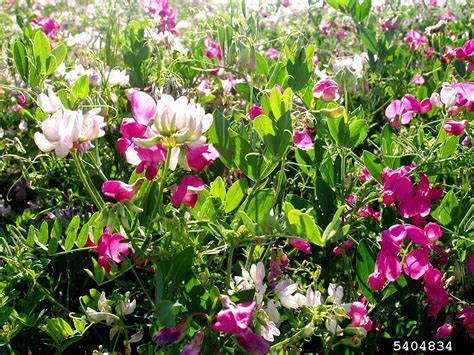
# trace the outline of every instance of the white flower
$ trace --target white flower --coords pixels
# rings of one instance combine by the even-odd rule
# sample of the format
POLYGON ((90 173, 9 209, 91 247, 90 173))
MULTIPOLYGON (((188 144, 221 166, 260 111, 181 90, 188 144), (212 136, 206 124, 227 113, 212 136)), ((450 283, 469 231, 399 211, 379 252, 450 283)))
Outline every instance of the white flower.
POLYGON ((306 306, 311 307, 313 307, 321 305, 321 292, 319 291, 314 292, 312 289, 312 287, 310 286, 307 291, 306 298, 306 306))
POLYGON ((264 292, 265 294, 265 288, 263 284, 263 280, 265 277, 265 268, 263 262, 259 262, 251 266, 250 272, 242 268, 242 277, 236 276, 234 278, 237 290, 243 290, 256 289, 256 300, 259 305, 262 303, 264 292))
POLYGON ((271 320, 266 312, 261 312, 260 314, 262 317, 265 324, 260 324, 260 335, 265 339, 268 341, 273 342, 274 340, 274 336, 279 336, 280 332, 276 324, 271 320))
MULTIPOLYGON (((33 139, 41 151, 46 152, 54 150, 59 157, 64 157, 68 155, 71 149, 75 148, 78 149, 86 150, 91 146, 88 142, 104 135, 106 133, 101 129, 105 125, 103 116, 98 115, 101 109, 94 109, 85 114, 80 111, 73 111, 59 107, 54 114, 41 123, 41 128, 44 133, 36 132, 33 139)), ((50 111, 54 110, 58 105, 55 101, 56 95, 51 91, 52 95, 42 97, 42 110, 46 109, 50 111)))
POLYGON ((157 101, 153 125, 148 128, 146 134, 148 139, 133 138, 134 143, 143 148, 149 148, 155 145, 159 142, 165 147, 172 148, 170 160, 170 169, 174 170, 178 163, 185 169, 190 170, 186 158, 186 147, 191 148, 196 148, 205 144, 206 139, 203 135, 210 127, 213 120, 211 114, 206 114, 203 108, 198 104, 184 96, 175 100, 172 96, 164 94, 158 102, 157 101))
POLYGON ((128 85, 129 81, 129 75, 126 74, 126 70, 113 69, 110 73, 106 73, 106 77, 108 77, 108 84, 110 87, 117 86, 124 87, 128 85))
POLYGON ((342 286, 338 286, 335 284, 330 284, 328 290, 329 297, 330 297, 333 303, 339 304, 342 302, 343 294, 343 288, 342 286))
POLYGON ((278 297, 282 305, 286 308, 295 309, 305 305, 306 301, 306 297, 304 295, 297 293, 295 294, 298 288, 298 285, 291 282, 291 280, 283 280, 278 282, 274 290, 278 297))
POLYGON ((116 307, 116 313, 119 315, 127 315, 132 314, 136 307, 136 300, 130 301, 131 300, 123 301, 119 300, 116 307))
POLYGON ((332 315, 330 320, 326 320, 325 324, 327 329, 332 333, 334 334, 338 334, 342 332, 343 331, 341 327, 339 326, 337 321, 336 318, 338 318, 334 315, 332 315))
POLYGON ((37 99, 38 104, 42 110, 46 113, 54 113, 59 110, 63 110, 65 108, 64 107, 58 96, 53 92, 53 89, 50 85, 47 90, 48 92, 48 96, 43 93, 39 94, 38 98, 37 99))

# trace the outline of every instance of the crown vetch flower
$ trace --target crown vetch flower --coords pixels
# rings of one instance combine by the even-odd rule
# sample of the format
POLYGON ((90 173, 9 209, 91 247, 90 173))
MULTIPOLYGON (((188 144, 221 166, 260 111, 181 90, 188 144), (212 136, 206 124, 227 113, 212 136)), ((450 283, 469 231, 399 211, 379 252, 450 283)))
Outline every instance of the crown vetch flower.
POLYGON ((205 189, 205 184, 202 180, 195 176, 189 175, 185 175, 182 179, 180 183, 174 193, 173 193, 171 201, 174 206, 178 206, 182 203, 189 207, 194 208, 198 197, 196 193, 205 189))
POLYGON ((256 301, 245 302, 238 304, 233 303, 227 295, 221 295, 220 297, 223 304, 223 309, 216 315, 216 322, 212 325, 212 329, 219 332, 224 332, 232 334, 238 334, 246 330, 256 308, 256 301))
POLYGON ((123 254, 127 257, 130 253, 130 247, 128 242, 121 242, 127 239, 119 234, 110 234, 109 228, 106 228, 99 240, 97 249, 98 255, 98 264, 105 269, 106 272, 109 273, 111 269, 109 262, 114 262, 112 263, 119 264, 122 260, 122 256, 119 254, 123 254))
POLYGON ((110 180, 103 183, 102 187, 102 191, 106 196, 114 199, 118 201, 127 200, 131 200, 136 194, 142 183, 143 183, 143 179, 138 179, 135 183, 131 185, 117 180, 110 180))

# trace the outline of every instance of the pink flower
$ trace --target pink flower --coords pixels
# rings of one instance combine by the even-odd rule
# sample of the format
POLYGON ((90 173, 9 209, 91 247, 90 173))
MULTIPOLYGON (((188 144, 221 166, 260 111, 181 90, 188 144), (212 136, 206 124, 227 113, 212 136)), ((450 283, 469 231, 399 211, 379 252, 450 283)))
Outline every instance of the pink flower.
POLYGON ((365 207, 366 206, 361 207, 358 211, 359 216, 364 217, 370 217, 374 219, 377 223, 380 223, 381 214, 380 212, 375 210, 374 206, 371 204, 369 204, 369 205, 365 207))
POLYGON ((290 2, 289 0, 282 0, 281 3, 282 6, 284 7, 288 7, 290 2))
POLYGON ((372 322, 367 315, 368 313, 366 306, 362 303, 357 301, 357 302, 352 303, 350 310, 350 311, 346 314, 350 316, 352 320, 351 325, 353 327, 363 327, 366 331, 370 331, 372 328, 372 322))
POLYGON ((313 148, 313 142, 311 137, 309 134, 307 129, 306 129, 302 131, 297 131, 295 130, 293 134, 293 141, 296 147, 302 150, 309 150, 313 148))
POLYGON ((124 243, 120 242, 127 239, 119 234, 110 234, 109 228, 106 228, 99 240, 97 249, 98 255, 98 262, 99 266, 103 267, 108 274, 111 270, 111 266, 109 262, 114 262, 112 263, 119 264, 122 260, 122 256, 119 254, 125 254, 123 255, 128 256, 130 252, 130 247, 127 241, 124 243))
POLYGON ((255 118, 259 116, 264 114, 263 110, 260 106, 254 105, 253 104, 249 111, 249 113, 251 120, 255 120, 255 118))
POLYGON ((212 325, 212 329, 219 332, 223 332, 233 334, 238 334, 247 329, 250 321, 256 308, 256 301, 245 302, 237 305, 231 301, 229 297, 225 295, 219 295, 223 304, 223 309, 216 315, 216 322, 212 325))
POLYGON ((173 327, 164 327, 154 335, 152 339, 154 343, 160 346, 164 346, 181 341, 184 337, 191 321, 191 317, 187 316, 173 327))
POLYGON ((180 355, 199 355, 201 352, 201 347, 204 337, 204 332, 201 330, 196 333, 196 334, 192 340, 186 345, 185 346, 181 352, 180 355))
POLYGON ((430 100, 430 98, 424 98, 420 103, 420 108, 419 113, 424 114, 430 112, 432 108, 432 104, 430 100))
POLYGON ((366 167, 364 165, 360 171, 360 178, 363 184, 373 179, 372 175, 370 173, 366 167))
POLYGON ((168 0, 140 0, 140 6, 142 9, 160 22, 160 27, 162 32, 170 32, 178 36, 178 31, 175 29, 176 25, 177 16, 178 14, 176 9, 170 7, 168 0))
POLYGON ((426 247, 422 249, 417 249, 413 250, 405 257, 404 262, 404 270, 406 275, 413 279, 417 280, 421 278, 430 267, 429 255, 429 251, 426 247))
POLYGON ((433 243, 437 241, 442 235, 442 231, 440 227, 437 223, 430 222, 424 227, 424 231, 426 235, 429 242, 429 243, 433 243))
POLYGON ((370 274, 368 279, 368 283, 372 289, 377 290, 375 291, 382 289, 385 284, 387 280, 384 275, 377 271, 373 272, 375 273, 370 274))
POLYGON ((447 292, 444 288, 442 284, 438 284, 432 285, 425 283, 424 289, 427 295, 427 300, 426 298, 425 303, 429 303, 427 310, 427 316, 436 316, 440 310, 449 304, 449 297, 447 292))
POLYGON ((407 43, 409 44, 411 52, 416 50, 421 46, 428 43, 428 41, 426 37, 425 37, 419 32, 415 30, 412 30, 406 34, 404 38, 407 43))
POLYGON ((457 136, 461 135, 464 131, 467 124, 467 120, 458 121, 450 120, 446 120, 445 125, 444 123, 444 128, 447 133, 457 136))
POLYGON ((467 265, 467 269, 473 276, 474 274, 474 254, 471 254, 468 259, 467 265))
MULTIPOLYGON (((353 244, 352 240, 349 239, 343 242, 343 244, 344 250, 346 254, 349 253, 353 246, 353 244)), ((333 249, 333 253, 337 255, 342 255, 342 251, 340 247, 338 246, 333 249)))
POLYGON ((191 208, 194 208, 198 197, 196 193, 205 189, 205 184, 202 180, 195 176, 191 175, 185 175, 182 179, 179 185, 174 193, 173 193, 171 201, 173 205, 177 207, 182 203, 191 208))
POLYGON ((215 42, 208 38, 205 42, 206 46, 206 48, 205 55, 210 59, 217 57, 218 61, 222 61, 222 50, 219 43, 215 42))
POLYGON ((452 324, 446 323, 439 327, 436 332, 433 336, 433 338, 438 339, 446 339, 450 338, 453 328, 452 324))
POLYGON ((416 98, 412 95, 406 93, 401 100, 395 100, 385 109, 385 114, 389 122, 392 127, 397 128, 402 124, 409 124, 413 118, 414 114, 419 112, 420 108, 420 104, 416 98))
POLYGON ((389 30, 393 28, 394 28, 395 24, 392 20, 389 19, 381 22, 379 28, 381 29, 379 30, 384 32, 389 30))
POLYGON ((382 248, 379 252, 376 261, 376 271, 381 273, 387 281, 394 281, 398 279, 402 273, 402 269, 401 265, 400 260, 397 255, 390 252, 382 248))
POLYGON ((441 285, 442 283, 442 274, 440 270, 435 268, 430 265, 427 271, 424 273, 423 278, 425 284, 432 285, 441 285))
POLYGON ((246 328, 245 330, 236 334, 236 338, 239 345, 241 346, 251 354, 254 355, 265 355, 270 352, 270 348, 268 342, 261 337, 255 334, 250 328, 246 328))
POLYGON ((268 57, 273 60, 274 60, 278 59, 279 53, 276 49, 272 48, 271 48, 269 49, 268 49, 266 53, 267 57, 268 57))
POLYGON ((154 99, 149 95, 143 92, 139 91, 133 91, 130 96, 131 105, 134 118, 136 122, 142 125, 147 126, 154 115, 156 111, 156 103, 154 99))
POLYGON ((413 84, 416 85, 423 85, 425 81, 424 77, 421 75, 417 73, 416 73, 413 78, 412 81, 413 84))
POLYGON ((56 38, 56 33, 60 28, 61 30, 61 26, 52 19, 47 17, 42 17, 40 18, 36 18, 32 19, 32 23, 42 28, 47 37, 54 38, 56 38))
POLYGON ((116 180, 111 180, 107 181, 102 184, 102 193, 108 197, 112 198, 118 201, 127 200, 131 200, 136 194, 138 190, 143 182, 143 179, 138 179, 134 184, 130 185, 120 181, 116 180))
POLYGON ((327 20, 323 20, 320 22, 319 29, 324 36, 328 36, 330 33, 331 24, 326 21, 327 20))
POLYGON ((338 84, 334 81, 330 79, 326 78, 321 80, 317 82, 313 89, 313 96, 318 99, 321 98, 324 102, 337 101, 340 97, 338 84))
POLYGON ((215 160, 219 158, 219 153, 213 145, 209 144, 208 145, 204 145, 200 147, 192 149, 187 152, 187 158, 188 164, 191 169, 196 172, 200 172, 205 168, 212 165, 215 160))
POLYGON ((407 224, 405 228, 407 233, 407 234, 414 243, 423 247, 429 244, 429 240, 425 232, 421 229, 420 228, 413 225, 409 225, 407 224))
POLYGON ((474 340, 474 307, 468 307, 463 310, 463 311, 459 312, 456 316, 457 319, 463 319, 463 324, 467 329, 469 333, 470 338, 474 340))
POLYGON ((306 254, 312 254, 311 247, 310 243, 304 240, 300 239, 291 239, 290 242, 291 245, 295 248, 306 254))

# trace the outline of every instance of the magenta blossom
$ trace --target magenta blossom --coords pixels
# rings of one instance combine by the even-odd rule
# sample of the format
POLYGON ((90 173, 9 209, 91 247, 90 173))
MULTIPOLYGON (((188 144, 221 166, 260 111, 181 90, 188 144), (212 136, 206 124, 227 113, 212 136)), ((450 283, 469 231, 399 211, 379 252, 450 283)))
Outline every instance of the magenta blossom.
POLYGON ((40 18, 36 18, 32 19, 32 23, 42 28, 44 32, 48 37, 52 38, 56 38, 56 32, 60 29, 62 27, 51 18, 46 17, 42 17, 40 18))
POLYGON ((136 194, 138 190, 143 182, 143 179, 138 179, 134 184, 130 185, 118 180, 111 180, 107 181, 102 184, 102 193, 108 197, 112 198, 118 201, 127 200, 131 200, 136 194))
POLYGON ((468 305, 463 311, 459 312, 456 316, 457 319, 463 319, 463 324, 467 329, 469 333, 470 338, 474 340, 474 307, 469 307, 468 305))
POLYGON ((204 332, 201 330, 196 333, 196 334, 192 340, 186 345, 185 346, 181 352, 180 355, 199 355, 201 352, 201 346, 204 339, 204 332))
POLYGON ((412 81, 413 84, 416 85, 423 85, 425 81, 424 77, 421 75, 417 73, 416 73, 413 78, 412 81))
POLYGON ((413 279, 418 280, 424 275, 431 265, 429 259, 429 251, 426 247, 422 249, 417 249, 413 250, 405 257, 404 262, 404 270, 406 275, 413 279))
POLYGON ((313 89, 313 96, 316 98, 321 99, 325 102, 337 101, 340 97, 338 84, 334 81, 328 78, 321 80, 317 82, 313 89))
POLYGON ((366 167, 365 166, 361 168, 360 173, 360 178, 363 184, 373 179, 372 175, 370 173, 366 167))
POLYGON ((411 30, 406 34, 404 38, 407 43, 409 44, 410 50, 410 51, 414 51, 416 50, 421 46, 428 43, 428 39, 425 37, 419 32, 415 30, 411 30))
POLYGON ((447 133, 457 136, 461 135, 464 131, 467 124, 467 120, 458 121, 452 120, 447 120, 444 124, 444 128, 447 133))
POLYGON ((453 325, 448 323, 446 323, 439 327, 436 332, 433 336, 433 338, 438 339, 446 339, 450 338, 451 335, 453 330, 453 325))
POLYGON ((263 110, 260 106, 254 105, 253 104, 249 111, 249 113, 251 120, 255 120, 255 118, 259 116, 264 114, 263 110))
POLYGON ((293 134, 293 141, 296 147, 302 150, 309 150, 313 148, 313 142, 311 137, 309 134, 307 129, 300 131, 295 130, 293 134))
POLYGON ((225 295, 221 295, 220 297, 223 304, 223 309, 216 315, 216 322, 212 325, 212 329, 219 332, 223 332, 233 334, 238 334, 247 329, 250 321, 256 308, 256 301, 245 302, 237 305, 231 301, 229 297, 225 295))
POLYGON ((311 247, 310 243, 304 240, 300 239, 292 239, 291 238, 290 243, 293 247, 306 254, 312 254, 311 247))
MULTIPOLYGON (((344 250, 346 254, 349 253, 353 246, 353 244, 352 240, 349 239, 343 242, 343 244, 344 250)), ((342 255, 342 251, 341 247, 337 246, 333 248, 333 253, 337 255, 342 255)))
POLYGON ((270 348, 268 342, 261 337, 255 334, 250 328, 246 328, 245 330, 237 334, 236 335, 236 339, 239 345, 241 346, 251 354, 254 355, 266 355, 270 352, 270 348))
POLYGON ((206 48, 205 55, 210 59, 216 58, 220 61, 222 61, 222 51, 221 47, 219 43, 215 42, 211 39, 207 38, 205 42, 206 48))
POLYGON ((351 317, 351 327, 363 327, 367 331, 371 331, 373 323, 368 316, 368 312, 366 306, 362 303, 357 301, 351 304, 350 311, 346 314, 351 317))
POLYGON ((215 147, 209 143, 205 145, 192 149, 187 152, 187 158, 188 164, 191 169, 196 172, 200 172, 205 168, 213 164, 214 161, 220 157, 219 153, 215 147))
POLYGON ((198 197, 197 192, 204 190, 206 185, 202 180, 195 176, 191 175, 185 175, 182 179, 179 185, 173 194, 171 201, 173 205, 177 207, 182 203, 190 208, 194 208, 198 197))
POLYGON ((276 49, 272 48, 271 48, 267 50, 266 55, 269 58, 273 60, 274 60, 278 59, 279 53, 276 49))
POLYGON ((413 95, 407 94, 400 100, 395 100, 385 109, 385 114, 390 124, 394 128, 398 128, 402 124, 409 124, 413 118, 413 114, 420 112, 420 104, 416 98, 413 95))
POLYGON ((184 337, 191 321, 191 317, 187 316, 173 327, 164 327, 154 335, 152 339, 155 344, 162 346, 164 346, 181 341, 184 337))
POLYGON ((120 254, 127 256, 130 254, 130 246, 128 242, 121 242, 127 239, 119 234, 110 234, 109 228, 106 228, 99 240, 97 248, 98 256, 98 262, 99 266, 103 267, 108 274, 111 269, 110 261, 118 265, 122 261, 122 257, 120 254))
POLYGON ((163 32, 167 31, 176 35, 178 35, 178 31, 175 29, 178 15, 177 10, 171 7, 168 0, 140 0, 140 6, 142 9, 160 22, 160 27, 163 32))

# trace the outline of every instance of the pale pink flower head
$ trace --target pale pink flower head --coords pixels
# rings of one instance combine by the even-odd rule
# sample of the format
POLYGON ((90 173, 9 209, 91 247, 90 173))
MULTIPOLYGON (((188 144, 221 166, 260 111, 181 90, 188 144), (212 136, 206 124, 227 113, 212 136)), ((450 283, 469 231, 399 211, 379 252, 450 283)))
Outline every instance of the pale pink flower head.
POLYGON ((118 201, 131 200, 136 194, 138 190, 143 182, 143 177, 142 179, 138 179, 135 183, 130 185, 118 180, 111 180, 107 181, 102 184, 102 193, 108 197, 112 198, 118 201))
POLYGON ((309 150, 313 148, 313 142, 311 137, 309 134, 307 129, 300 131, 295 130, 293 134, 293 141, 296 147, 302 150, 309 150))
POLYGON ((323 20, 320 22, 319 29, 324 36, 328 36, 330 33, 331 24, 326 21, 327 20, 323 20))
POLYGON ((171 201, 174 206, 178 207, 181 203, 193 209, 198 199, 197 193, 205 189, 205 183, 199 178, 195 176, 191 175, 187 175, 182 178, 180 183, 175 191, 172 196, 171 201))
POLYGON ((334 81, 328 78, 321 80, 317 82, 313 89, 313 96, 316 98, 321 99, 325 102, 337 101, 340 97, 338 84, 334 81))
POLYGON ((443 107, 443 103, 441 102, 440 95, 437 93, 432 93, 432 95, 430 97, 430 103, 431 103, 433 107, 437 107, 439 108, 443 107))
POLYGON ((292 239, 291 238, 290 243, 293 247, 306 254, 312 254, 311 247, 310 243, 304 240, 300 239, 292 239))
POLYGON ((279 53, 276 49, 272 48, 269 48, 266 53, 266 56, 271 59, 274 60, 278 59, 279 53))
POLYGON ((99 240, 97 248, 98 256, 98 262, 99 266, 103 267, 108 274, 111 269, 110 262, 118 264, 122 261, 122 257, 120 254, 127 256, 130 254, 130 246, 128 242, 121 242, 127 239, 119 234, 110 234, 109 228, 106 228, 103 233, 99 240))
POLYGON ((233 334, 238 334, 247 329, 250 321, 256 308, 256 301, 245 302, 238 304, 233 303, 227 295, 221 295, 220 297, 223 304, 223 309, 216 315, 216 322, 212 325, 212 329, 219 332, 223 332, 233 334))
POLYGON ((461 135, 464 131, 467 124, 467 120, 458 121, 452 120, 446 120, 444 124, 444 128, 447 133, 457 136, 461 135))

